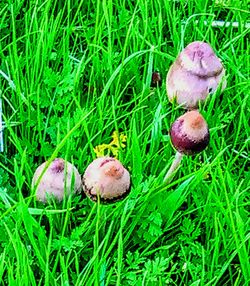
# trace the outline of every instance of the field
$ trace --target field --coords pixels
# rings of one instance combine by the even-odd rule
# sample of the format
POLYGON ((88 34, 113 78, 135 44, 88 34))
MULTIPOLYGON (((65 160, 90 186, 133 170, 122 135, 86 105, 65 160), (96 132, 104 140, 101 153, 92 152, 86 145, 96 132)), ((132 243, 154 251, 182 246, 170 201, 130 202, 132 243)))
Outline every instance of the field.
POLYGON ((0 156, 0 285, 48 285, 97 286, 128 285, 246 286, 250 284, 250 215, 249 128, 250 61, 249 22, 250 14, 248 1, 215 1, 113 0, 47 1, 0 0, 0 95, 2 110, 4 146, 0 156), (199 109, 210 129, 210 143, 204 151, 194 156, 185 156, 171 182, 164 184, 163 179, 175 156, 169 135, 170 124, 184 112, 183 108, 169 102, 166 92, 166 75, 171 65, 181 50, 189 43, 197 40, 209 42, 226 69, 227 86, 223 93, 215 92, 199 109), (31 185, 33 175, 37 167, 45 161, 60 157, 74 164, 82 175, 90 162, 102 154, 116 156, 130 172, 132 184, 130 194, 122 201, 111 204, 94 203, 82 193, 71 196, 60 203, 41 204, 35 200, 35 190, 31 185), (159 72, 162 81, 152 86, 152 72, 159 72), (220 27, 214 21, 224 21, 220 27))

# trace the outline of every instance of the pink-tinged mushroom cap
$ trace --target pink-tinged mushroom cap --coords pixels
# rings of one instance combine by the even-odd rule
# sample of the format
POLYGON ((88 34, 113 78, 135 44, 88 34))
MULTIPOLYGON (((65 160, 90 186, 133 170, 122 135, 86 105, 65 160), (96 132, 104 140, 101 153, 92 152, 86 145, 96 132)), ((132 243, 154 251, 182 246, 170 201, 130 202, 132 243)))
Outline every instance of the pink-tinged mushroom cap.
POLYGON ((99 196, 101 202, 108 203, 117 201, 124 198, 128 194, 130 190, 130 174, 117 159, 110 157, 101 157, 94 160, 87 168, 83 176, 83 187, 84 191, 89 198, 94 201, 97 201, 99 196))
POLYGON ((191 43, 182 51, 177 59, 182 67, 188 71, 196 75, 203 77, 208 77, 215 76, 221 73, 223 69, 221 62, 214 52, 210 45, 207 43, 199 41, 191 43))
POLYGON ((208 95, 216 90, 221 82, 222 91, 226 86, 226 81, 224 78, 225 74, 225 70, 219 58, 215 54, 209 44, 197 41, 196 42, 190 43, 179 55, 176 60, 172 65, 169 70, 166 81, 167 93, 170 101, 176 100, 178 104, 179 104, 186 108, 197 108, 199 101, 204 101, 208 95))
MULTIPOLYGON (((54 197, 59 202, 63 200, 64 196, 69 196, 71 192, 73 193, 80 192, 82 189, 81 177, 77 169, 70 163, 61 158, 57 158, 53 160, 43 175, 37 187, 36 192, 36 199, 41 202, 46 203, 50 197, 54 197)), ((42 163, 36 170, 33 177, 32 182, 32 187, 35 187, 37 182, 46 166, 47 162, 42 163)))
POLYGON ((209 142, 210 137, 209 130, 207 124, 205 120, 202 116, 197 110, 193 110, 186 113, 178 118, 172 125, 170 129, 170 135, 171 141, 175 149, 180 153, 191 155, 198 153, 204 150, 207 146, 209 142))

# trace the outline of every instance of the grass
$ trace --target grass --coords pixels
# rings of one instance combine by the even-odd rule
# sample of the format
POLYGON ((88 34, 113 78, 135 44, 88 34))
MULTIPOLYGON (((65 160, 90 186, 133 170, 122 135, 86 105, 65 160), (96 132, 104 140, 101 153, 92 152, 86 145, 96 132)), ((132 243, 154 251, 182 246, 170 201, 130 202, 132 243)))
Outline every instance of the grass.
POLYGON ((250 284, 249 243, 250 235, 249 212, 249 95, 250 83, 249 79, 250 61, 249 29, 244 26, 250 14, 247 1, 140 1, 125 0, 59 1, 42 1, 2 0, 0 4, 0 81, 4 126, 4 152, 0 154, 0 285, 189 285, 228 285, 241 286, 250 284), (168 134, 169 126, 184 111, 168 102, 165 89, 165 77, 171 64, 181 49, 193 40, 204 40, 210 43, 223 62, 227 71, 228 86, 222 95, 216 94, 200 108, 210 127, 211 139, 208 149, 194 157, 184 157, 182 165, 171 184, 163 185, 162 180, 174 157, 168 134), (82 175, 89 163, 95 158, 94 147, 111 141, 111 135, 115 130, 127 136, 126 148, 119 150, 119 158, 130 171, 132 178, 132 191, 124 201, 110 205, 94 204, 82 195, 77 195, 57 205, 41 205, 35 201, 31 183, 33 174, 38 165, 47 160, 62 157, 75 164, 82 175), (212 27, 211 20, 238 21, 239 27, 212 27), (152 72, 158 70, 163 78, 162 86, 155 88, 150 87, 152 72))

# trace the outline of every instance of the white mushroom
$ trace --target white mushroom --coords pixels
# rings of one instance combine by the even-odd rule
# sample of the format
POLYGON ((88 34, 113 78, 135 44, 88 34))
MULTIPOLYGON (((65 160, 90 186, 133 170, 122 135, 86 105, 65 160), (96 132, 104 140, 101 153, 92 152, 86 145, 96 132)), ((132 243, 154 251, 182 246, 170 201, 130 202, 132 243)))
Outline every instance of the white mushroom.
POLYGON ((46 203, 50 197, 54 197, 59 202, 63 200, 64 196, 69 196, 71 192, 74 193, 82 191, 81 177, 77 169, 70 163, 61 158, 55 158, 51 163, 43 175, 42 174, 46 166, 47 162, 45 162, 38 167, 35 172, 32 181, 32 187, 35 187, 38 181, 38 186, 36 190, 36 199, 41 202, 46 203), (40 178, 41 174, 42 175, 41 180, 40 178))
POLYGON ((84 191, 89 198, 94 201, 97 201, 99 196, 100 201, 105 203, 114 202, 122 199, 129 193, 130 189, 130 174, 117 159, 110 157, 101 157, 94 160, 87 168, 83 176, 83 187, 84 191))
POLYGON ((176 100, 178 104, 188 109, 197 108, 199 101, 204 101, 210 93, 215 92, 221 82, 221 89, 224 90, 226 86, 225 74, 225 70, 219 58, 215 54, 211 46, 207 43, 199 41, 196 41, 189 44, 179 55, 168 71, 166 82, 167 94, 170 101, 176 100))

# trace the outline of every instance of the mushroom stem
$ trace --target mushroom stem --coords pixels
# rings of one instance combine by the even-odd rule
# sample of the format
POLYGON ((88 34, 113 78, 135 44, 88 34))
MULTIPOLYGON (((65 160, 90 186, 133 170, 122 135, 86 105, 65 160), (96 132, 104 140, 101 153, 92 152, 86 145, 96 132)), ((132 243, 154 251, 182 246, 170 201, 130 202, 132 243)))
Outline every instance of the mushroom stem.
POLYGON ((181 153, 177 151, 174 159, 167 173, 164 178, 164 183, 170 182, 174 173, 179 166, 184 155, 184 154, 181 153))

